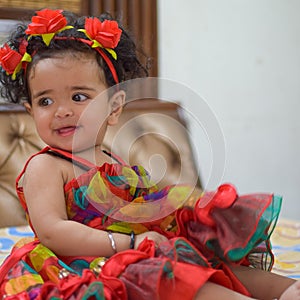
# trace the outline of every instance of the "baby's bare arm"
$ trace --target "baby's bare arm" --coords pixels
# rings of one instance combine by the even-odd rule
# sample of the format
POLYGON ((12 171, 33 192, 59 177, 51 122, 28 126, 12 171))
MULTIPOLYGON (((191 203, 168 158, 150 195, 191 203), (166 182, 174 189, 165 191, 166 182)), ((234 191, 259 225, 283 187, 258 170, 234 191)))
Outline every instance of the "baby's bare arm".
MULTIPOLYGON (((35 231, 42 244, 43 244, 57 254, 67 256, 110 256, 114 254, 114 250, 109 239, 107 232, 89 227, 83 224, 68 219, 65 200, 64 189, 65 178, 61 170, 64 162, 48 155, 38 155, 31 160, 26 170, 23 187, 30 218, 35 231)), ((113 236, 115 240, 117 251, 121 251, 129 248, 130 244, 130 236, 124 234, 114 233, 113 236)))
POLYGON ((210 282, 206 282, 199 290, 197 294, 194 299, 195 300, 210 300, 214 299, 231 300, 241 300, 254 299, 256 298, 251 298, 238 293, 224 287, 220 285, 210 282))
POLYGON ((281 296, 279 300, 291 300, 289 299, 295 300, 300 299, 300 281, 297 281, 289 287, 281 296))
MULTIPOLYGON (((252 294, 254 298, 267 300, 268 299, 280 299, 281 295, 291 286, 296 282, 295 280, 290 278, 286 277, 270 272, 258 269, 250 268, 242 266, 234 267, 231 269, 234 273, 248 290, 252 294)), ((290 298, 282 298, 282 300, 286 300, 290 299, 293 300, 300 299, 294 293, 294 296, 290 298)))
POLYGON ((135 249, 137 249, 139 245, 146 237, 150 240, 151 240, 156 244, 154 245, 158 245, 162 242, 167 241, 167 238, 164 236, 154 231, 149 231, 144 233, 136 235, 135 242, 135 249))

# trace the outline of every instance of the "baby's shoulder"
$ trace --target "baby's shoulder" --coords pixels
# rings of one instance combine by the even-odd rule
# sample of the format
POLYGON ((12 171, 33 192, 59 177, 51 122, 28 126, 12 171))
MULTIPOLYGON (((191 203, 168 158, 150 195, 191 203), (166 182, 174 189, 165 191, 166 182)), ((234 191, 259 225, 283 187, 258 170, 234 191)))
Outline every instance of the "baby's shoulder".
POLYGON ((64 163, 56 157, 53 156, 46 153, 41 153, 38 155, 36 155, 30 158, 27 163, 26 169, 26 173, 31 172, 48 174, 48 175, 60 173, 64 168, 64 163))

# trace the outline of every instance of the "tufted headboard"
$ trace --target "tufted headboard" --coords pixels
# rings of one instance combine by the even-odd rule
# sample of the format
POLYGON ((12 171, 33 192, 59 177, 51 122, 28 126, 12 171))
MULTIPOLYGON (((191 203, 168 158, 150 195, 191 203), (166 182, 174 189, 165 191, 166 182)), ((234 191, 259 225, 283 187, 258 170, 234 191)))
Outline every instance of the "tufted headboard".
MULTIPOLYGON (((183 118, 180 106, 174 103, 164 102, 152 99, 131 102, 125 107, 118 125, 110 128, 104 140, 104 147, 117 154, 132 165, 141 164, 150 172, 151 176, 160 187, 170 184, 183 182, 197 185, 197 195, 201 186, 186 129, 186 124, 183 118)), ((26 224, 26 219, 15 192, 15 180, 29 156, 42 148, 44 144, 38 137, 32 120, 22 106, 16 105, 0 104, 0 139, 1 143, 0 150, 0 227, 20 225, 26 224)))
POLYGON ((8 105, 1 105, 0 114, 0 138, 1 142, 0 151, 0 227, 22 224, 26 223, 23 210, 19 203, 15 190, 15 179, 17 175, 21 170, 26 159, 31 154, 43 147, 43 144, 37 135, 31 116, 26 113, 20 106, 8 105))

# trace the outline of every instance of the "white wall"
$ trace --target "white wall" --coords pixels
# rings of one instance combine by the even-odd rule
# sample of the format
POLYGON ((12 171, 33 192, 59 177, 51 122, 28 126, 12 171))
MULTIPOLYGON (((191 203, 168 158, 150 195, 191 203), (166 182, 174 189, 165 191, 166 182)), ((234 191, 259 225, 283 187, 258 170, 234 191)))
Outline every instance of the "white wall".
POLYGON ((207 189, 214 189, 220 182, 232 182, 237 186, 239 193, 258 192, 274 192, 284 196, 282 216, 300 220, 300 121, 298 117, 300 113, 300 1, 295 0, 158 0, 159 42, 159 76, 176 81, 192 89, 199 96, 195 97, 178 95, 178 99, 189 112, 198 120, 202 118, 200 109, 201 97, 206 101, 217 118, 223 131, 226 148, 222 149, 222 139, 220 150, 227 159, 222 166, 222 153, 218 154, 217 144, 210 144, 212 137, 205 138, 200 132, 198 123, 191 123, 192 134, 197 151, 202 181, 207 189), (211 174, 213 162, 220 158, 219 164, 224 170, 224 176, 220 176, 220 170, 214 171, 219 174, 211 174))

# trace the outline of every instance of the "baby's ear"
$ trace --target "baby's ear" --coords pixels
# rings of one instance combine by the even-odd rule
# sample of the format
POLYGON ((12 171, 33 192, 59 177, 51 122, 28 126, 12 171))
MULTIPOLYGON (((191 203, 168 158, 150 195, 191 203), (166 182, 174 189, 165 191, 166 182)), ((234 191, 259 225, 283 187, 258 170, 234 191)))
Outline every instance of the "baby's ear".
POLYGON ((27 112, 32 116, 32 109, 31 105, 27 102, 26 102, 23 104, 27 112))
POLYGON ((108 117, 108 125, 115 125, 119 122, 118 121, 123 109, 123 105, 125 104, 126 94, 126 93, 122 90, 117 92, 110 98, 109 103, 110 101, 111 112, 109 116, 108 117))

